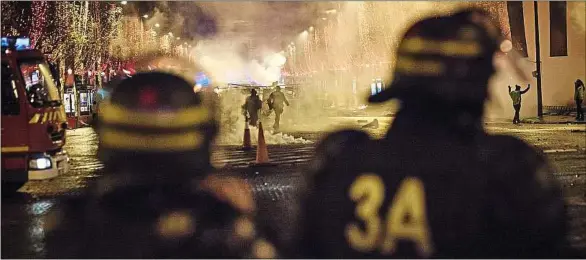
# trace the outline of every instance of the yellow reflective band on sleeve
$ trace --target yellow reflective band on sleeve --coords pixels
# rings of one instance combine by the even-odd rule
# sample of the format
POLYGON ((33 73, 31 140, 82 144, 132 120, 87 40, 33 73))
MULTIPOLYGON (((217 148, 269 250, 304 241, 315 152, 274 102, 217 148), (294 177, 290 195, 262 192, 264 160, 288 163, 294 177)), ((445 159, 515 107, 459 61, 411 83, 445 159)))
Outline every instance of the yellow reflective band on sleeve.
POLYGON ((479 43, 472 41, 440 41, 430 40, 416 37, 405 40, 401 45, 399 52, 410 54, 434 54, 453 57, 478 57, 482 52, 482 48, 479 43))
POLYGON ((29 120, 29 124, 33 124, 38 123, 39 119, 40 119, 40 115, 39 113, 35 113, 31 119, 29 120))
POLYGON ((107 128, 101 132, 101 144, 105 147, 133 150, 169 151, 180 151, 191 150, 199 148, 202 142, 203 135, 197 131, 193 131, 185 133, 161 134, 140 134, 115 130, 107 128))
POLYGON ((445 68, 444 64, 438 61, 428 60, 418 60, 403 56, 398 59, 396 66, 396 71, 402 73, 400 74, 412 75, 435 76, 439 76, 445 74, 445 68))
POLYGON ((108 103, 101 104, 100 113, 102 122, 108 124, 116 124, 132 126, 136 126, 160 128, 178 128, 196 125, 208 121, 211 115, 209 110, 203 106, 188 108, 173 112, 147 113, 143 112, 131 111, 123 107, 108 103))
POLYGON ((20 146, 16 147, 2 147, 1 150, 2 153, 11 153, 22 152, 26 152, 30 149, 29 148, 28 146, 20 146))

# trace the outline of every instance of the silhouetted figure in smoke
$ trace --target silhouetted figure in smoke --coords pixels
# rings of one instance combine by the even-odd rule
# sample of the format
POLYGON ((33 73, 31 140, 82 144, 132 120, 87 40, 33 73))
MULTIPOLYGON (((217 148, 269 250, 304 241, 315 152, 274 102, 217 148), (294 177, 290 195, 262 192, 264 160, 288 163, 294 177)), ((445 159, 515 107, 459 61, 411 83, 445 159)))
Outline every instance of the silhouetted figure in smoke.
POLYGON ((280 119, 282 112, 283 114, 285 104, 289 107, 289 103, 284 94, 281 90, 281 87, 276 85, 276 81, 272 86, 276 86, 276 90, 270 94, 268 101, 269 109, 271 109, 275 111, 275 121, 273 127, 274 131, 278 131, 280 127, 280 119))
POLYGON ((579 79, 578 78, 575 82, 575 89, 574 98, 576 106, 576 120, 583 121, 584 121, 584 113, 582 109, 582 103, 585 97, 585 86, 583 82, 579 79))
POLYGON ((253 89, 252 88, 250 96, 247 97, 245 103, 242 107, 244 112, 247 119, 247 123, 252 126, 257 126, 259 117, 259 112, 262 107, 262 102, 257 94, 257 90, 253 89))
POLYGON ((493 64, 502 39, 487 13, 480 10, 467 10, 419 21, 408 30, 399 44, 392 84, 379 93, 370 97, 369 102, 377 103, 398 99, 401 107, 384 139, 371 139, 366 132, 353 130, 338 131, 329 135, 317 146, 315 159, 310 165, 307 195, 304 200, 303 234, 299 240, 306 258, 413 258, 417 257, 450 258, 565 258, 567 252, 565 206, 561 191, 544 156, 520 139, 510 136, 488 134, 483 128, 482 118, 488 94, 488 82, 495 71, 493 64))
POLYGON ((255 206, 251 191, 246 182, 238 178, 214 175, 210 160, 212 142, 217 133, 218 127, 211 102, 206 102, 200 93, 194 93, 191 85, 180 77, 160 72, 141 73, 122 81, 113 89, 110 100, 103 104, 96 129, 99 136, 98 155, 104 163, 104 175, 82 196, 64 202, 46 216, 45 223, 47 258, 156 258, 272 258, 277 256, 274 246, 262 237, 262 231, 254 220, 255 206))
POLYGON ((514 124, 518 124, 520 123, 519 112, 520 114, 521 105, 522 97, 521 99, 522 94, 525 94, 530 88, 530 84, 528 84, 528 86, 525 90, 521 91, 521 87, 519 85, 515 85, 515 90, 511 92, 511 88, 512 87, 508 86, 509 94, 512 100, 515 113, 513 121, 514 124))

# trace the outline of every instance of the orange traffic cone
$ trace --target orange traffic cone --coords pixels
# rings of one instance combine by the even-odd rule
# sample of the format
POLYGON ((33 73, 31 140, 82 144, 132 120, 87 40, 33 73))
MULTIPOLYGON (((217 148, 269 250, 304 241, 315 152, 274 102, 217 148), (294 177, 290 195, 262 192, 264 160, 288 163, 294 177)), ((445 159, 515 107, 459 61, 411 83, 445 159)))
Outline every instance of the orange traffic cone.
POLYGON ((245 127, 244 131, 243 144, 242 149, 244 150, 248 150, 252 149, 251 140, 251 136, 249 127, 247 122, 245 122, 245 127))
POLYGON ((256 162, 251 165, 252 166, 271 166, 276 165, 269 161, 268 151, 264 136, 264 132, 261 121, 260 123, 259 121, 259 127, 258 125, 259 130, 258 135, 258 143, 256 157, 256 162))

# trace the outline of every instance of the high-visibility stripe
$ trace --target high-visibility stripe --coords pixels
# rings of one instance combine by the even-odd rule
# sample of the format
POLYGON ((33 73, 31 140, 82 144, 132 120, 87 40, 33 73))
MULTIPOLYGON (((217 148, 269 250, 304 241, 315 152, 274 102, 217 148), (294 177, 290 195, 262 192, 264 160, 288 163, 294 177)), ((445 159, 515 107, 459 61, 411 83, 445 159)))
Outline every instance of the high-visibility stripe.
POLYGON ((474 41, 450 40, 440 41, 425 39, 418 37, 414 37, 405 40, 401 45, 399 52, 410 54, 434 54, 452 57, 476 57, 482 54, 482 46, 478 42, 474 41))
POLYGON ((140 134, 115 130, 107 128, 100 133, 101 143, 104 147, 133 150, 167 151, 180 151, 191 150, 199 148, 202 142, 203 136, 199 131, 193 131, 185 133, 159 134, 140 134))
POLYGON ((57 115, 57 119, 59 123, 66 122, 67 119, 66 118, 65 112, 63 108, 62 108, 58 111, 57 115))
POLYGON ((43 118, 41 123, 45 123, 48 117, 48 113, 44 113, 43 118))
POLYGON ((196 125, 203 123, 209 120, 211 115, 209 110, 202 106, 183 109, 178 111, 170 112, 144 113, 146 112, 131 111, 123 107, 108 103, 101 104, 100 116, 103 123, 110 124, 116 124, 134 126, 161 128, 178 128, 196 125))
POLYGON ((402 74, 411 75, 439 76, 444 74, 446 69, 443 63, 438 61, 428 60, 418 60, 403 56, 397 60, 396 71, 402 74))
POLYGON ((56 110, 53 114, 52 121, 55 121, 56 122, 58 118, 58 114, 59 114, 56 110))
POLYGON ((31 119, 29 120, 29 124, 33 124, 38 123, 39 119, 40 119, 40 115, 39 113, 35 113, 31 119))
POLYGON ((29 146, 18 146, 16 147, 2 147, 0 152, 7 153, 25 152, 29 150, 29 146))

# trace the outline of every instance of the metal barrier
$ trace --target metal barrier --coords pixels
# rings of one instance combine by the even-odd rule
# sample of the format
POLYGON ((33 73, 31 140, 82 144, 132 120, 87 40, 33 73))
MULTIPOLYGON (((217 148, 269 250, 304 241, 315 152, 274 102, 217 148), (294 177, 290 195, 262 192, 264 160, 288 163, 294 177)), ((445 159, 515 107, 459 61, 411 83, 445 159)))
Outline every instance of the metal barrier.
MULTIPOLYGON (((575 113, 576 109, 576 107, 574 106, 543 106, 544 114, 557 115, 570 115, 571 113, 575 113)), ((582 106, 582 111, 586 111, 586 107, 582 106)))

